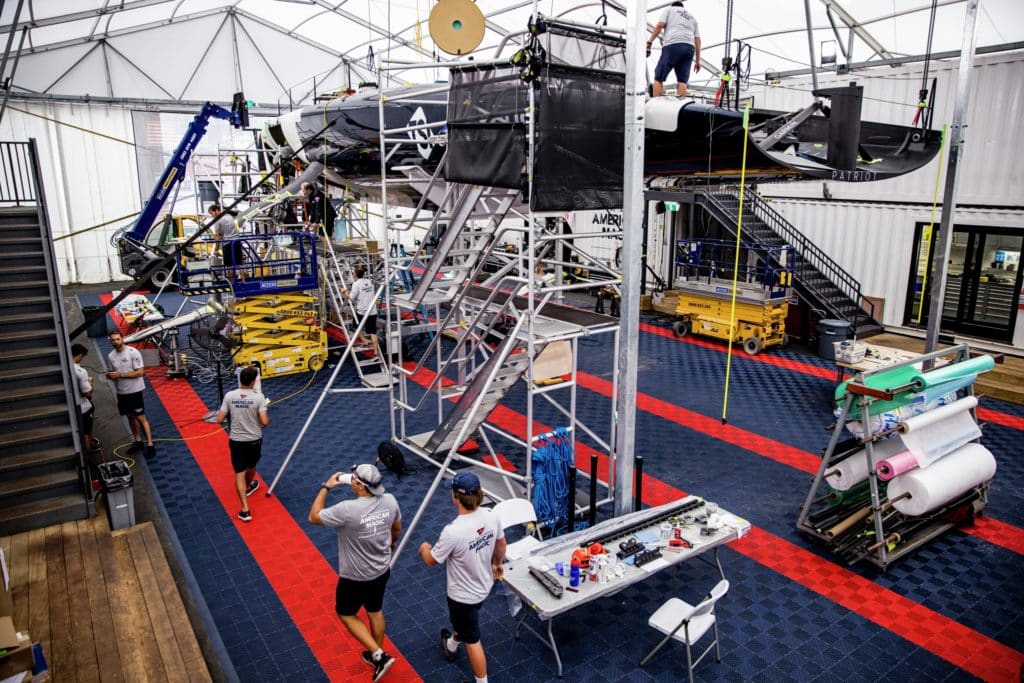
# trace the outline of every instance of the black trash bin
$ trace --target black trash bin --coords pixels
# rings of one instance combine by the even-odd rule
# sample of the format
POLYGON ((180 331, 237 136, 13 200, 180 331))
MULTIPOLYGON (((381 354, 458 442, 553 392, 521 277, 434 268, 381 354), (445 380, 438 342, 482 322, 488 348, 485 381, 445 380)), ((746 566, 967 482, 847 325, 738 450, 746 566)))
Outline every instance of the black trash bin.
POLYGON ((111 530, 115 530, 136 525, 133 495, 133 475, 127 464, 119 459, 111 462, 101 463, 98 467, 102 488, 106 499, 108 516, 111 530))
MULTIPOLYGON (((92 338, 100 338, 105 337, 109 334, 108 322, 110 317, 104 314, 90 324, 87 330, 87 335, 92 338)), ((83 317, 87 320, 105 309, 103 306, 86 306, 82 308, 83 317)))
POLYGON ((844 341, 850 338, 852 324, 849 321, 833 319, 821 319, 818 324, 819 350, 819 356, 824 359, 831 360, 835 360, 835 353, 834 342, 844 341))

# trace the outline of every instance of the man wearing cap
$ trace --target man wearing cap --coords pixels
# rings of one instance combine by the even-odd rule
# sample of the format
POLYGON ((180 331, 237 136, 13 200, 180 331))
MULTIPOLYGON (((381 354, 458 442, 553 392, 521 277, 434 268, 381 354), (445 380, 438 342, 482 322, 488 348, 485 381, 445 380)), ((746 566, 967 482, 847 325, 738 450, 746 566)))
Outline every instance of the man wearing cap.
POLYGON ((488 595, 495 579, 501 579, 506 544, 499 518, 492 510, 481 508, 483 494, 478 477, 470 471, 460 471, 451 479, 452 497, 458 511, 456 519, 444 527, 436 544, 423 543, 420 547, 421 558, 429 567, 446 563, 447 577, 447 600, 452 630, 442 629, 440 635, 442 652, 448 661, 454 661, 459 643, 465 643, 468 657, 477 683, 487 683, 487 668, 484 650, 480 640, 479 615, 480 607, 488 595))
POLYGON ((663 11, 646 44, 648 57, 654 41, 664 29, 664 34, 662 51, 656 67, 652 88, 652 97, 663 96, 663 84, 670 71, 675 71, 678 83, 677 96, 688 96, 687 86, 691 69, 697 73, 700 69, 701 40, 697 20, 684 9, 682 1, 678 0, 663 11))
POLYGON ((385 492, 380 471, 371 464, 362 464, 353 468, 353 474, 334 473, 323 483, 314 501, 308 518, 311 523, 337 529, 339 556, 339 579, 336 590, 336 611, 347 629, 365 649, 362 658, 374 668, 372 681, 378 681, 394 663, 394 659, 383 651, 385 624, 382 608, 385 590, 390 574, 389 564, 402 528, 399 506, 393 495, 385 492), (356 498, 342 501, 330 507, 325 507, 330 490, 341 485, 349 486, 356 498), (365 607, 370 625, 369 629, 356 615, 361 607, 365 607))

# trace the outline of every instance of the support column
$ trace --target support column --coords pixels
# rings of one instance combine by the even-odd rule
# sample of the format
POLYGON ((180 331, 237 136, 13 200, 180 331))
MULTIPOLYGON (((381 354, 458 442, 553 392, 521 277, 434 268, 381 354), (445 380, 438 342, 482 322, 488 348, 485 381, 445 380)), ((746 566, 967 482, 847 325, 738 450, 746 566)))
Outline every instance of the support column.
POLYGON ((947 164, 941 217, 934 255, 929 314, 924 353, 930 353, 936 349, 941 326, 948 271, 948 257, 952 242, 959 163, 964 139, 965 120, 970 95, 976 47, 976 20, 980 0, 968 0, 964 23, 964 31, 957 82, 957 90, 952 123, 949 132, 949 152, 947 164))
POLYGON ((633 0, 627 4, 626 19, 625 132, 624 156, 622 269, 620 334, 621 338, 618 353, 618 393, 614 400, 618 422, 615 443, 614 514, 618 516, 632 511, 633 461, 635 446, 635 434, 638 348, 643 206, 644 114, 646 87, 645 61, 641 52, 646 44, 646 0, 633 0))

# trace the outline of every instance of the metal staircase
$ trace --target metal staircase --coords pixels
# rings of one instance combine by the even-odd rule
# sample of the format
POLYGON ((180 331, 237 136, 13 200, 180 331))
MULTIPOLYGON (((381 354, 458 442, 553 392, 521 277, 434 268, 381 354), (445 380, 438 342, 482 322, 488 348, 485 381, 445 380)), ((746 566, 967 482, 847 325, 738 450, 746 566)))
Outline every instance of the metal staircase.
POLYGON ((0 536, 91 516, 91 509, 78 430, 78 409, 74 398, 70 351, 59 283, 34 141, 0 143, 0 175, 8 179, 0 186, 0 536))
POLYGON ((421 305, 429 294, 434 294, 431 303, 452 300, 493 246, 498 227, 518 200, 519 190, 449 183, 440 209, 434 214, 428 234, 440 234, 432 252, 425 253, 429 242, 425 239, 409 260, 408 268, 423 269, 416 285, 410 295, 400 297, 404 306, 415 307, 421 305))
MULTIPOLYGON (((414 444, 420 446, 428 454, 443 454, 451 450, 475 432, 518 381, 522 378, 529 368, 531 360, 528 345, 517 333, 521 328, 521 323, 502 340, 483 364, 479 366, 454 407, 433 431, 407 437, 414 444)), ((533 343, 533 358, 540 354, 546 345, 542 343, 533 343)))
MULTIPOLYGON (((793 286, 799 296, 814 308, 824 312, 824 317, 849 321, 858 338, 864 338, 880 333, 883 329, 876 320, 871 302, 863 298, 860 283, 776 211, 749 187, 744 194, 743 239, 764 247, 792 246, 796 254, 796 262, 793 272, 793 286)), ((699 193, 695 200, 734 236, 740 207, 738 189, 720 188, 713 192, 699 193)))

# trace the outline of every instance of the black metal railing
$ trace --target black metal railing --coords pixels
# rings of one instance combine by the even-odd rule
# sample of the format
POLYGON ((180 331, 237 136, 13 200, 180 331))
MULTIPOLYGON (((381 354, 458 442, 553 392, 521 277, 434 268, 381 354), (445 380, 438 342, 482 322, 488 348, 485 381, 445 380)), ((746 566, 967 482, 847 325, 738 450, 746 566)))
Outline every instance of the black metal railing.
POLYGON ((0 141, 0 206, 21 206, 38 204, 39 196, 34 177, 31 142, 0 141))
MULTIPOLYGON (((872 302, 863 298, 861 284, 849 273, 840 266, 757 194, 753 188, 748 187, 744 197, 749 216, 757 219, 781 239, 794 248, 802 261, 812 267, 828 280, 833 287, 853 302, 855 311, 850 322, 856 327, 862 314, 874 321, 874 306, 872 302)), ((804 280, 802 284, 837 313, 842 314, 842 310, 830 302, 827 294, 804 280)), ((736 211, 726 206, 714 196, 705 195, 707 202, 734 218, 736 211)), ((738 190, 720 188, 719 192, 738 201, 738 190)))

